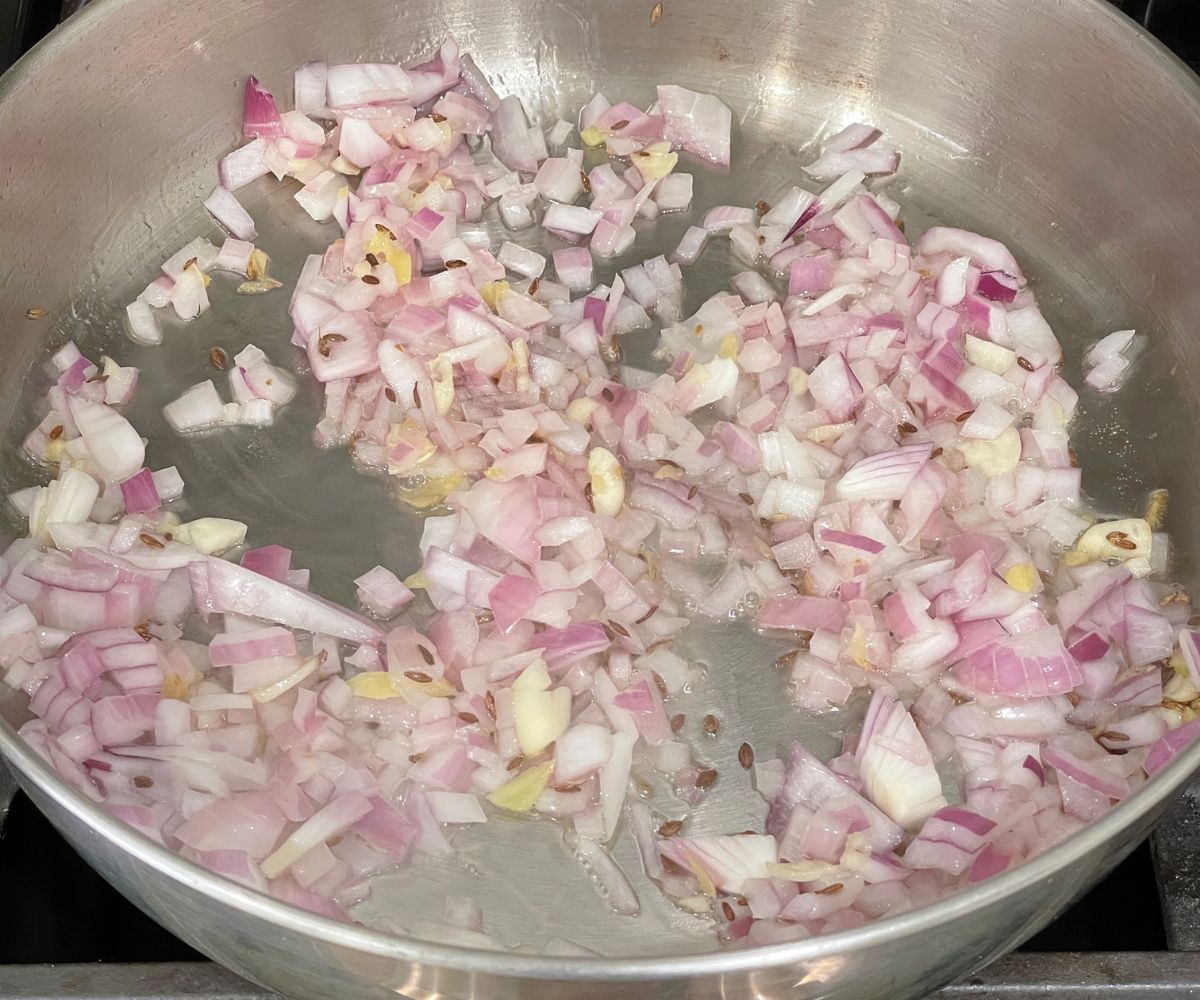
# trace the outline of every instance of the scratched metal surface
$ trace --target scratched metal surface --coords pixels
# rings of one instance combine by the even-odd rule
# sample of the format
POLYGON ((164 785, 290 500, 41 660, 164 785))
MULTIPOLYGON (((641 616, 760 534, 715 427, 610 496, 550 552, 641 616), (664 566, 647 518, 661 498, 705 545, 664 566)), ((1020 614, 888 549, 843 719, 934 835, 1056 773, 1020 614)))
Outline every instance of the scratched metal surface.
MULTIPOLYGON (((0 189, 7 214, 0 231, 0 273, 0 490, 37 481, 16 451, 43 383, 48 347, 70 337, 144 371, 131 417, 148 438, 152 466, 177 465, 187 483, 187 510, 246 520, 251 542, 289 545, 321 594, 349 601, 353 577, 378 561, 403 573, 416 567, 417 521, 394 504, 383 481, 358 474, 343 453, 318 451, 310 440, 321 398, 310 379, 273 428, 182 440, 165 429, 160 407, 183 387, 210 376, 208 348, 259 344, 275 361, 303 366, 289 343, 286 291, 244 299, 217 275, 209 314, 169 329, 162 348, 138 348, 122 336, 120 314, 165 257, 195 235, 219 236, 198 205, 214 183, 213 160, 236 140, 241 81, 249 71, 286 96, 292 66, 309 58, 412 60, 452 31, 501 90, 518 93, 544 125, 574 112, 595 91, 648 104, 660 80, 717 92, 735 109, 734 173, 696 169, 696 210, 645 224, 620 267, 670 248, 707 205, 771 200, 797 179, 813 137, 859 119, 878 122, 905 152, 892 189, 913 232, 934 219, 980 228, 1010 242, 1024 261, 1075 370, 1081 347, 1112 329, 1136 325, 1149 339, 1127 392, 1109 400, 1086 395, 1076 437, 1090 497, 1106 512, 1136 511, 1150 487, 1171 488, 1180 572, 1187 579, 1196 547, 1196 470, 1190 451, 1196 355, 1188 338, 1200 295, 1182 263, 1199 207, 1197 98, 1147 43, 1088 0, 1045 4, 1036 11, 1006 0, 983 21, 972 3, 799 0, 747 7, 675 0, 651 30, 648 3, 422 3, 399 9, 383 0, 329 6, 306 0, 214 0, 195 11, 160 0, 110 0, 84 12, 82 20, 0 85, 0 189), (1189 125, 1156 150, 1154 116, 1189 125), (51 310, 43 323, 23 319, 31 305, 51 310)), ((715 948, 709 928, 669 907, 643 878, 627 838, 614 854, 638 887, 644 915, 635 922, 612 914, 565 850, 552 822, 496 821, 463 839, 462 860, 384 878, 362 916, 403 926, 438 917, 447 891, 480 899, 490 933, 533 956, 552 938, 568 939, 613 957, 608 965, 480 956, 329 931, 310 918, 287 917, 160 858, 134 837, 117 835, 38 769, 0 724, 0 740, 36 799, 96 866, 183 937, 245 974, 297 995, 372 995, 381 987, 412 995, 538 995, 528 979, 660 978, 662 995, 742 996, 750 987, 743 954, 673 964, 673 958, 715 948)), ((1035 888, 1020 898, 999 879, 996 899, 968 893, 928 919, 939 931, 896 925, 764 957, 752 987, 761 996, 802 980, 825 995, 902 995, 931 988, 1032 932, 1143 834, 1164 784, 1079 842, 1068 871, 1059 862, 1028 876, 1035 888)), ((722 776, 692 823, 696 831, 738 830, 760 821, 763 807, 734 758, 743 738, 766 757, 798 738, 826 757, 857 710, 817 720, 793 712, 773 660, 779 651, 736 624, 691 628, 686 641, 706 673, 686 706, 698 748, 722 776), (725 722, 717 739, 700 736, 693 721, 712 710, 725 722)), ((244 193, 278 277, 289 285, 306 254, 322 249, 334 233, 303 216, 284 189, 262 182, 244 193)), ((733 268, 718 242, 687 275, 688 306, 725 284, 733 268)), ((508 235, 489 214, 491 232, 546 251, 540 230, 508 235)), ((17 724, 25 713, 19 698, 5 698, 0 715, 17 724)), ((638 995, 611 984, 601 995, 638 995)), ((656 797, 665 816, 679 807, 656 797)))

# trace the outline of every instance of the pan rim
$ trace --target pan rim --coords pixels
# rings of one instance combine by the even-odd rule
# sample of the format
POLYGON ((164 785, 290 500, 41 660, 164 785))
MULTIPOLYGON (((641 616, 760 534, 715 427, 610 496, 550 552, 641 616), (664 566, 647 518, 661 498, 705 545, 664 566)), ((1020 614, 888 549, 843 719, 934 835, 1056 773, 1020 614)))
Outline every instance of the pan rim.
POLYGON ((1200 742, 1195 743, 1129 797, 1100 818, 1043 853, 1013 869, 936 902, 899 915, 872 920, 860 928, 780 944, 685 955, 630 958, 537 956, 435 943, 414 938, 394 936, 321 916, 272 898, 204 869, 107 813, 63 779, 4 720, 0 719, 0 753, 52 800, 120 850, 169 878, 239 911, 322 942, 397 961, 432 964, 469 973, 544 980, 613 982, 696 978, 821 961, 892 940, 925 933, 936 926, 958 920, 1063 871, 1177 792, 1200 768, 1200 742))
MULTIPOLYGON (((1175 796, 1200 767, 1200 741, 1185 750, 1170 765, 1105 815, 1038 856, 991 879, 904 914, 872 920, 861 928, 780 944, 688 955, 630 958, 521 955, 397 937, 323 917, 266 896, 202 868, 113 817, 61 778, 16 732, 6 720, 0 718, 0 755, 50 799, 123 853, 203 895, 276 926, 335 945, 393 961, 430 964, 469 973, 542 980, 621 982, 668 979, 681 980, 832 960, 847 953, 926 932, 942 924, 961 919, 1063 871, 1136 822, 1137 818, 1175 796)), ((1200 123, 1200 78, 1149 33, 1104 0, 1067 0, 1080 8, 1083 17, 1106 20, 1111 31, 1125 33, 1137 56, 1158 63, 1166 82, 1192 103, 1200 123)), ((139 0, 97 0, 52 32, 0 76, 0 103, 15 98, 26 79, 118 6, 130 6, 139 0)))

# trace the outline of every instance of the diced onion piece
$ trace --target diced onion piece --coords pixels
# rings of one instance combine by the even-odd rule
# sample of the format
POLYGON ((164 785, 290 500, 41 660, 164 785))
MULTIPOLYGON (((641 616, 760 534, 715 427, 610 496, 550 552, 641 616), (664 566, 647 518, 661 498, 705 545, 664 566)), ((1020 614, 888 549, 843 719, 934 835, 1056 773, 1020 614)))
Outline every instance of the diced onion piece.
POLYGON ((857 751, 865 792, 882 811, 906 829, 915 830, 930 816, 947 805, 940 779, 927 746, 908 711, 881 687, 876 691, 869 708, 857 751))
POLYGON ((258 237, 253 219, 231 192, 219 185, 204 203, 205 207, 221 225, 239 240, 252 241, 258 237))
POLYGON ((920 469, 930 457, 932 445, 914 444, 873 455, 855 464, 838 482, 836 489, 838 497, 847 500, 897 500, 901 498, 920 469))
POLYGON ((177 432, 186 434, 219 426, 225 423, 224 405, 211 379, 207 380, 187 390, 177 399, 164 407, 163 412, 168 424, 177 432))
POLYGON ((43 544, 53 544, 47 527, 54 524, 83 524, 91 514, 100 492, 99 486, 93 477, 79 469, 69 468, 46 487, 39 488, 29 514, 29 531, 31 536, 43 544))
POLYGON ((139 344, 156 345, 162 342, 162 332, 161 327, 150 305, 140 300, 128 304, 126 308, 130 338, 139 344))
POLYGON ((70 404, 71 413, 96 468, 105 479, 116 483, 135 474, 144 463, 145 447, 141 437, 125 417, 108 406, 73 397, 70 404))

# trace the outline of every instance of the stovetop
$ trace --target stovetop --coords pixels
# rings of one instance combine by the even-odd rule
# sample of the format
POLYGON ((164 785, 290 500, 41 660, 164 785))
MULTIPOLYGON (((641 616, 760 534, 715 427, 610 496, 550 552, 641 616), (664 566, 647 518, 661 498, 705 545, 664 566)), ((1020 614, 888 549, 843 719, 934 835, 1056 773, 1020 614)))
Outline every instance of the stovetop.
MULTIPOLYGON (((0 834, 0 1000, 59 998, 99 1000, 267 1000, 272 996, 220 968, 164 930, 115 892, 75 854, 24 796, 18 792, 0 834)), ((1120 996, 1124 1000, 1164 1000, 1200 996, 1200 787, 1199 783, 1176 806, 1147 842, 1137 848, 1106 880, 1016 952, 938 994, 936 1000, 1088 1000, 1120 996)), ((1200 0, 1113 0, 1114 4, 1150 30, 1195 70, 1200 71, 1200 0)), ((0 0, 0 72, 51 29, 59 18, 83 5, 87 0, 53 0, 0 0)))

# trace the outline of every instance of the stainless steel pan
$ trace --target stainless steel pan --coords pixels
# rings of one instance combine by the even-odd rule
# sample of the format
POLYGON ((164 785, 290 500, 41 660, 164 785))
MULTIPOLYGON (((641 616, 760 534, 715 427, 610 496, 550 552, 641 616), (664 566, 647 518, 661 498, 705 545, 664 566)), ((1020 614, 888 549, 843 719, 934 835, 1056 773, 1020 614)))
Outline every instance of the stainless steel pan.
MULTIPOLYGON (((133 419, 150 436, 153 461, 180 465, 193 508, 249 521, 253 539, 290 545, 327 596, 348 599, 351 578, 375 562, 412 566, 415 532, 376 481, 356 476, 345 456, 311 447, 315 390, 269 432, 183 443, 164 430, 158 408, 180 386, 205 378, 207 348, 256 342, 282 358, 289 333, 283 297, 217 298, 215 310, 150 351, 123 341, 118 316, 165 256, 211 225, 197 205, 213 184, 215 158, 235 141, 241 81, 249 71, 286 94, 293 65, 310 58, 416 57, 452 31, 501 89, 517 92, 543 120, 573 113, 595 90, 646 101, 659 80, 717 92, 736 110, 735 173, 697 176, 700 202, 769 200, 796 178, 806 142, 822 128, 861 118, 881 124, 906 152, 895 190, 913 227, 932 217, 998 234, 1017 249, 1071 357, 1102 332, 1134 324, 1153 340, 1132 385, 1110 402, 1088 401, 1078 434, 1086 488, 1102 509, 1138 504, 1149 487, 1170 488, 1179 577, 1188 580, 1200 545, 1196 433, 1200 288, 1194 261, 1200 202, 1200 85, 1179 63, 1100 0, 788 0, 738 5, 707 0, 668 0, 657 26, 650 26, 651 1, 597 3, 586 0, 342 0, 104 0, 87 9, 0 80, 0 420, 0 489, 26 485, 32 474, 16 456, 47 345, 74 336, 86 350, 108 350, 145 370, 133 419), (50 310, 46 320, 25 319, 32 306, 50 310)), ((725 952, 647 889, 638 922, 610 915, 564 851, 552 824, 490 823, 487 838, 464 846, 473 867, 421 867, 380 887, 369 914, 409 927, 446 891, 468 891, 483 901, 490 931, 519 949, 496 954, 342 926, 284 906, 201 871, 109 818, 64 785, 13 733, 26 709, 11 697, 0 701, 0 747, 23 787, 79 851, 118 888, 182 938, 247 977, 294 997, 906 997, 919 995, 993 958, 1035 931, 1132 848, 1200 762, 1200 746, 1094 826, 1027 865, 937 905, 849 933, 764 949, 725 952), (548 938, 565 937, 603 953, 601 958, 550 957, 548 938)), ((730 773, 739 740, 750 737, 761 754, 801 736, 818 752, 832 751, 834 734, 790 711, 765 647, 740 630, 707 628, 691 635, 692 651, 710 667, 695 709, 722 711, 737 734, 711 751, 730 773)), ((261 189, 249 201, 283 280, 327 237, 290 205, 288 192, 261 189)), ((696 820, 719 829, 762 807, 733 779, 696 820)), ((688 278, 691 297, 725 278, 727 264, 714 252, 688 278)), ((635 246, 639 256, 673 244, 686 220, 671 220, 635 246)))

